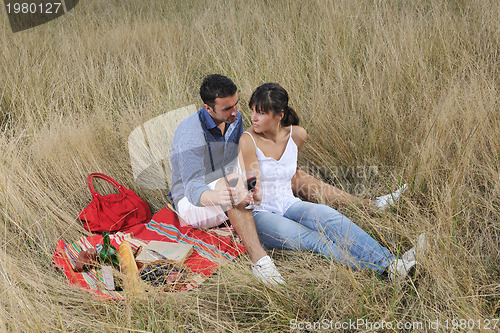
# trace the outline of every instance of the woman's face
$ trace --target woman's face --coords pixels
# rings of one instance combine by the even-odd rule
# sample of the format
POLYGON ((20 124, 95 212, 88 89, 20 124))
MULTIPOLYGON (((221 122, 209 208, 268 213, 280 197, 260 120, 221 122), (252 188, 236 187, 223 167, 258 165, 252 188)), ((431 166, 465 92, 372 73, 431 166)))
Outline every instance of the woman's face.
POLYGON ((283 113, 279 115, 275 115, 273 111, 267 112, 260 110, 256 110, 255 105, 252 109, 251 119, 253 124, 253 128, 256 133, 260 133, 268 131, 277 128, 283 116, 283 113))

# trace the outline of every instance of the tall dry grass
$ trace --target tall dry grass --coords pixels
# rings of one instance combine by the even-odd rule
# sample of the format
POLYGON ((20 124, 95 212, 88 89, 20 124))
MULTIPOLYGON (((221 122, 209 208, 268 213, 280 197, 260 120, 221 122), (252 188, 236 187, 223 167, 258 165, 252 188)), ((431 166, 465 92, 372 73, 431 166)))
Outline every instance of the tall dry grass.
POLYGON ((0 219, 2 232, 0 258, 0 331, 288 331, 292 319, 311 322, 356 320, 428 323, 435 320, 473 319, 477 328, 480 320, 500 317, 500 229, 499 2, 492 0, 340 1, 104 1, 82 1, 70 14, 37 28, 13 34, 2 11, 0 39, 0 219), (57 239, 73 240, 85 234, 75 216, 89 201, 85 180, 89 172, 102 171, 136 190, 156 211, 162 206, 165 193, 151 192, 134 187, 126 143, 129 132, 144 121, 169 110, 200 101, 197 93, 202 77, 215 71, 231 77, 239 87, 243 115, 249 124, 246 103, 253 88, 266 81, 277 81, 289 91, 310 138, 301 155, 300 166, 360 196, 377 196, 406 180, 412 187, 398 209, 376 217, 350 208, 345 213, 395 251, 406 250, 419 233, 426 231, 432 248, 419 266, 417 280, 399 282, 394 285, 367 272, 354 272, 310 253, 274 252, 275 261, 289 282, 287 290, 264 290, 249 273, 247 257, 224 267, 194 293, 151 295, 146 302, 104 303, 65 283, 65 279, 50 266, 57 239), (362 173, 373 166, 379 173, 362 173))

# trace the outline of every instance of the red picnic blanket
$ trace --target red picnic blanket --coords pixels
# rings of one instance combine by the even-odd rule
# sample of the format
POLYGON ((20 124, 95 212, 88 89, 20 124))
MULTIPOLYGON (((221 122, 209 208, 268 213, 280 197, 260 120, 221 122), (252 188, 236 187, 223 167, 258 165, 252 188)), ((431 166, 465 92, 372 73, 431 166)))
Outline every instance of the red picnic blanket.
MULTIPOLYGON (((194 251, 186 260, 184 264, 192 270, 195 276, 180 291, 189 290, 195 288, 216 271, 221 263, 230 261, 246 251, 238 238, 233 237, 232 227, 216 228, 207 231, 194 228, 184 223, 168 205, 154 215, 149 223, 137 225, 129 229, 126 233, 118 232, 109 236, 112 243, 117 249, 123 240, 128 240, 133 247, 145 246, 150 240, 192 244, 194 251)), ((80 239, 68 245, 60 238, 55 251, 54 260, 55 266, 62 269, 71 285, 82 287, 94 293, 102 299, 123 299, 125 295, 121 292, 105 290, 99 286, 103 286, 103 278, 100 270, 91 270, 87 272, 78 273, 74 271, 76 260, 79 252, 84 251, 102 242, 102 235, 91 235, 80 239)))

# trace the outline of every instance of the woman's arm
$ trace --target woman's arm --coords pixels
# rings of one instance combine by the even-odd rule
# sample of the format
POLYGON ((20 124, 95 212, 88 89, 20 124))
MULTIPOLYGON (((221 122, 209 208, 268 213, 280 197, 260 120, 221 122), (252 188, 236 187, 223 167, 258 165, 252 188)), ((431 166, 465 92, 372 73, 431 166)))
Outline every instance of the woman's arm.
MULTIPOLYGON (((322 202, 336 206, 348 206, 352 204, 363 206, 367 206, 375 204, 372 200, 359 198, 348 193, 334 186, 321 181, 301 170, 297 170, 292 180, 292 189, 295 195, 299 195, 308 201, 315 202, 322 202)), ((292 137, 300 150, 302 146, 307 138, 307 133, 304 128, 297 126, 293 127, 292 137)))
POLYGON ((254 143, 252 139, 248 133, 246 135, 245 133, 240 137, 239 144, 239 150, 238 157, 240 165, 243 171, 255 170, 257 181, 256 186, 253 192, 253 198, 255 205, 260 205, 262 198, 260 187, 260 168, 258 160, 256 154, 256 148, 254 143))

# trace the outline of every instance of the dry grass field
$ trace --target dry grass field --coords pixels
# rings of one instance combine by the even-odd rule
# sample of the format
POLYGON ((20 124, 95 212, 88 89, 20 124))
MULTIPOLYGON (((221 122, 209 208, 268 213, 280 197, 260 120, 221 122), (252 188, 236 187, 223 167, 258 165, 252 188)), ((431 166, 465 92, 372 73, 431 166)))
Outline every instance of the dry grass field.
MULTIPOLYGON (((500 276, 500 3, 495 0, 398 0, 196 1, 84 0, 64 17, 32 29, 12 34, 3 8, 0 14, 0 331, 25 332, 142 332, 221 331, 284 332, 316 323, 316 328, 327 331, 342 323, 362 321, 367 325, 344 327, 346 332, 376 331, 377 324, 392 323, 394 331, 433 331, 438 320, 440 331, 486 331, 487 322, 500 329, 500 276), (71 241, 86 234, 75 217, 90 200, 85 179, 90 172, 103 172, 135 190, 157 212, 164 204, 165 192, 140 189, 134 184, 126 142, 130 131, 143 122, 165 112, 189 104, 202 104, 197 93, 202 78, 211 72, 230 76, 239 88, 242 115, 249 125, 247 102, 253 89, 264 81, 280 82, 290 93, 292 103, 309 135, 298 165, 355 194, 373 198, 406 181, 411 187, 398 207, 379 215, 349 207, 342 212, 396 252, 408 249, 418 234, 426 231, 431 248, 418 267, 416 278, 391 283, 368 272, 352 271, 314 254, 275 251, 272 255, 289 284, 285 290, 264 289, 251 274, 247 255, 224 267, 192 293, 150 294, 145 301, 103 302, 67 284, 64 277, 50 265, 58 238, 71 241)), ((377 331, 391 331, 387 325, 377 331)))

